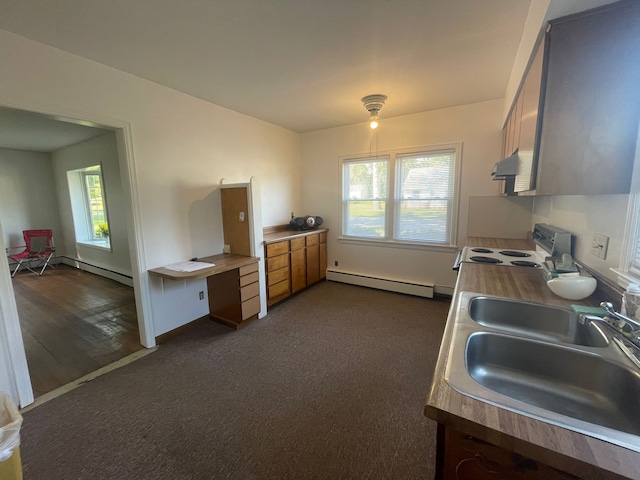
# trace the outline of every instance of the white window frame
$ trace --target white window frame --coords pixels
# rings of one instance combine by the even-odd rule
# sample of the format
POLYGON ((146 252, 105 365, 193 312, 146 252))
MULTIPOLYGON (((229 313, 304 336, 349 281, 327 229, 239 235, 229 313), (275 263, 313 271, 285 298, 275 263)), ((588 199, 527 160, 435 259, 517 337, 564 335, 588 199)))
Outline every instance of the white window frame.
POLYGON ((356 155, 343 155, 339 157, 341 190, 341 205, 340 232, 338 238, 339 243, 351 243, 365 245, 382 245, 391 247, 445 251, 452 251, 456 249, 457 230, 458 222, 462 152, 462 143, 453 143, 380 152, 373 157, 366 154, 356 155), (422 154, 427 155, 453 149, 454 157, 451 202, 448 212, 449 221, 447 226, 449 234, 445 242, 439 243, 403 240, 395 239, 396 217, 396 203, 398 199, 396 191, 399 187, 396 177, 397 162, 398 158, 422 154), (345 225, 347 220, 345 210, 346 187, 345 170, 345 163, 365 162, 388 158, 387 190, 385 224, 385 235, 381 237, 364 237, 347 235, 345 225))
POLYGON ((640 264, 634 265, 634 259, 640 258, 640 193, 633 193, 629 195, 629 204, 627 212, 626 226, 622 244, 620 265, 618 269, 612 269, 618 276, 618 285, 626 289, 629 283, 635 283, 640 284, 640 264))
POLYGON ((91 211, 89 194, 86 179, 86 175, 97 175, 100 180, 104 209, 105 221, 108 226, 108 210, 105 185, 101 165, 97 164, 79 169, 67 171, 67 176, 74 228, 76 244, 104 250, 111 251, 111 244, 110 237, 97 237, 95 233, 91 211))

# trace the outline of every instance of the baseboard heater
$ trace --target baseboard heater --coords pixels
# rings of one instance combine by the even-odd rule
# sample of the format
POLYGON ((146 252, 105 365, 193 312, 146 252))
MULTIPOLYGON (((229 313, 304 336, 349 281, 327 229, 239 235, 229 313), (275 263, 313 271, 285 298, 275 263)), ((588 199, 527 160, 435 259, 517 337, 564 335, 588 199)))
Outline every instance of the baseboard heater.
POLYGON ((407 282, 398 280, 388 279, 366 275, 328 269, 327 268, 326 277, 327 280, 350 284, 412 295, 433 298, 434 294, 434 289, 433 285, 428 285, 411 282, 407 282))

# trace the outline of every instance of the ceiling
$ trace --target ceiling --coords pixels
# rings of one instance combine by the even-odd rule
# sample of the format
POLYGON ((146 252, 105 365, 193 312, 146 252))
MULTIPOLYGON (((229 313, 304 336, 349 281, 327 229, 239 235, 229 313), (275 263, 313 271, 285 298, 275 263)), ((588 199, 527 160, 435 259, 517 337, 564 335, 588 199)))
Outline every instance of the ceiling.
POLYGON ((531 0, 182 0, 55 0, 2 0, 0 22, 2 29, 78 55, 297 132, 306 132, 365 121, 368 115, 360 100, 365 95, 380 93, 389 96, 380 119, 503 97, 519 44, 531 0))

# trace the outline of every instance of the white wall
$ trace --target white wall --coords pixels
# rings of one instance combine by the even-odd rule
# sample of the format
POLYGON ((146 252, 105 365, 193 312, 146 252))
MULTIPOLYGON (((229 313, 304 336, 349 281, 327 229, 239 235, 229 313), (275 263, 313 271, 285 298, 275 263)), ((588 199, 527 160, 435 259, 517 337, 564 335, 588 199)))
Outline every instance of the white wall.
POLYGON ((127 216, 123 193, 120 168, 115 136, 112 131, 100 136, 56 151, 51 154, 58 197, 62 230, 61 240, 65 243, 63 255, 86 262, 90 264, 126 275, 132 276, 126 221, 127 216), (111 251, 104 250, 76 244, 73 217, 67 177, 67 172, 98 164, 101 165, 108 215, 111 251))
MULTIPOLYGON (((369 154, 370 148, 368 123, 347 126, 302 134, 302 169, 304 173, 303 204, 304 210, 298 213, 322 216, 330 231, 328 237, 328 262, 331 267, 337 259, 341 270, 364 274, 447 287, 455 286, 456 276, 452 269, 456 253, 454 248, 447 252, 376 246, 362 246, 338 242, 341 201, 341 183, 339 155, 369 154)), ((490 171, 501 152, 501 125, 502 99, 474 104, 392 118, 382 118, 379 130, 378 147, 380 151, 462 142, 462 172, 460 192, 457 245, 464 246, 466 239, 470 196, 496 196, 499 185, 491 180, 490 171)), ((492 216, 491 210, 478 214, 492 216)))
POLYGON ((53 173, 50 156, 45 153, 22 151, 0 148, 0 221, 3 226, 5 245, 13 247, 24 245, 22 231, 28 229, 52 229, 55 242, 61 233, 58 205, 53 178, 53 173))
POLYGON ((198 291, 203 290, 204 281, 190 282, 165 289, 157 279, 150 283, 145 270, 198 256, 222 252, 222 237, 217 187, 223 177, 229 182, 245 182, 255 175, 261 182, 263 225, 287 223, 291 211, 301 211, 300 139, 296 133, 232 111, 159 85, 4 31, 0 31, 0 105, 88 120, 104 126, 130 125, 130 143, 135 179, 142 246, 139 250, 141 269, 140 282, 150 286, 149 301, 153 314, 153 336, 158 335, 204 315, 207 310, 206 301, 198 301, 198 291))
POLYGON ((574 255, 581 263, 604 276, 616 281, 617 277, 609 268, 619 268, 629 195, 599 195, 577 196, 559 196, 539 197, 535 198, 533 222, 546 223, 568 230, 573 234, 574 248, 574 255), (610 237, 606 259, 602 260, 590 254, 593 233, 599 233, 610 237))

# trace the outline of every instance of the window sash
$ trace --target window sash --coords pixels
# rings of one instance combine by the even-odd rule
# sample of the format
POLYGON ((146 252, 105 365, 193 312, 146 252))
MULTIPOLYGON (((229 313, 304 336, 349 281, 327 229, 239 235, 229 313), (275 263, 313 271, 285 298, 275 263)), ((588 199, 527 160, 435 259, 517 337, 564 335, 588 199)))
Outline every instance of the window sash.
POLYGON ((451 236, 451 218, 453 206, 455 163, 456 149, 446 149, 444 150, 434 150, 408 155, 397 155, 396 162, 395 212, 394 239, 398 240, 438 244, 449 244, 451 236))
POLYGON ((88 238, 95 240, 99 240, 103 239, 102 235, 99 235, 98 231, 100 224, 108 224, 104 196, 104 191, 102 181, 101 174, 94 171, 82 172, 83 178, 84 190, 87 213, 88 238))
POLYGON ((382 158, 346 160, 343 165, 343 235, 362 238, 372 238, 379 239, 387 237, 387 224, 389 161, 388 157, 382 158))

